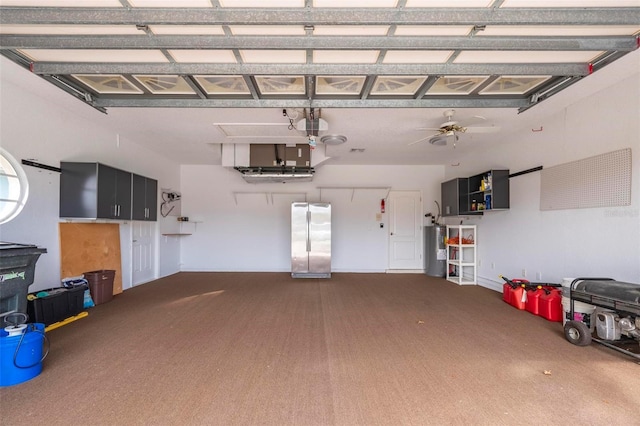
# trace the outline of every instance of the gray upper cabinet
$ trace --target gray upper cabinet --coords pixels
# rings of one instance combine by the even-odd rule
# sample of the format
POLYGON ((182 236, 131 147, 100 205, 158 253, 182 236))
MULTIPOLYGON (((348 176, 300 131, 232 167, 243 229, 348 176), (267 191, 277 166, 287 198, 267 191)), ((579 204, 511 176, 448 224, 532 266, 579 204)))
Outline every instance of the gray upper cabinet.
POLYGON ((469 210, 468 201, 468 178, 456 178, 441 184, 441 194, 442 210, 441 214, 443 217, 452 216, 457 216, 469 210))
POLYGON ((442 216, 478 215, 490 211, 510 209, 510 202, 509 170, 490 170, 483 173, 469 177, 452 179, 441 184, 442 216))
POLYGON ((94 218, 127 220, 131 219, 131 196, 132 180, 131 173, 98 163, 70 162, 61 162, 60 191, 60 217, 75 218, 94 218))
POLYGON ((157 221, 157 192, 158 186, 156 180, 135 174, 132 174, 133 195, 132 200, 132 220, 151 221, 157 221))

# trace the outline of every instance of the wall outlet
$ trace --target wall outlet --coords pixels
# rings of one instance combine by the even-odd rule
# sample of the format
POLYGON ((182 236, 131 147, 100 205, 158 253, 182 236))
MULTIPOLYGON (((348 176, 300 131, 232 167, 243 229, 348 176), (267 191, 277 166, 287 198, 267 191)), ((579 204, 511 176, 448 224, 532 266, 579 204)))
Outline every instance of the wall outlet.
POLYGON ((493 262, 491 262, 491 268, 492 270, 495 269, 495 263, 493 262))
POLYGON ((527 274, 526 268, 525 270, 523 267, 521 275, 524 278, 526 278, 527 274))

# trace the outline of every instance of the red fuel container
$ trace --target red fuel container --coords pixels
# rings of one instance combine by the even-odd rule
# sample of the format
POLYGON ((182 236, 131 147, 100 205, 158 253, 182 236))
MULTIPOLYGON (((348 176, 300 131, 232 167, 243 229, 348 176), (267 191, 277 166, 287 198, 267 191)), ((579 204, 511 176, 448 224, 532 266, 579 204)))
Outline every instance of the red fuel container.
POLYGON ((539 315, 550 321, 558 322, 562 322, 563 310, 561 302, 562 300, 561 291, 558 289, 552 288, 550 289, 545 289, 543 294, 539 297, 539 315))
POLYGON ((541 296, 545 294, 545 291, 541 288, 537 288, 535 289, 531 289, 527 290, 527 295, 525 305, 525 310, 535 315, 539 315, 540 301, 541 296))
POLYGON ((510 304, 518 309, 524 310, 526 301, 526 292, 524 287, 520 286, 512 290, 511 299, 510 304))
POLYGON ((513 290, 510 284, 504 282, 503 287, 503 299, 506 303, 511 304, 512 292, 513 290))

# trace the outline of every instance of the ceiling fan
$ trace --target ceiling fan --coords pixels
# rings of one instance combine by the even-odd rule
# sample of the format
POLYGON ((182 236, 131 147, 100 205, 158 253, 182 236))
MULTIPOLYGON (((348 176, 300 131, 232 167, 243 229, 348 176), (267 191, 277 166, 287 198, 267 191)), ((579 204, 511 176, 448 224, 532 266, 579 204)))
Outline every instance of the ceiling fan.
MULTIPOLYGON (((454 147, 459 138, 459 133, 491 133, 498 132, 501 128, 494 126, 481 127, 469 126, 462 126, 458 121, 454 121, 455 109, 445 110, 443 114, 447 120, 437 128, 420 128, 416 130, 429 130, 437 132, 417 140, 408 144, 411 145, 427 140, 431 145, 442 146, 446 145, 448 140, 453 141, 454 147)), ((483 116, 474 116, 475 119, 482 121, 486 120, 483 116)))

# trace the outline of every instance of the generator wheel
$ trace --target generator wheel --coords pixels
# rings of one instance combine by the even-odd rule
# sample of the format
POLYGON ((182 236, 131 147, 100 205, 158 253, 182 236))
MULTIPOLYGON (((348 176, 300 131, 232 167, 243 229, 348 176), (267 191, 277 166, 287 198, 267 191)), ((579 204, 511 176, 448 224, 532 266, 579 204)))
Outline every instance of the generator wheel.
POLYGON ((591 332, 586 324, 580 321, 575 320, 567 321, 564 327, 564 333, 567 340, 571 343, 575 345, 582 346, 586 346, 590 344, 592 340, 591 332))

